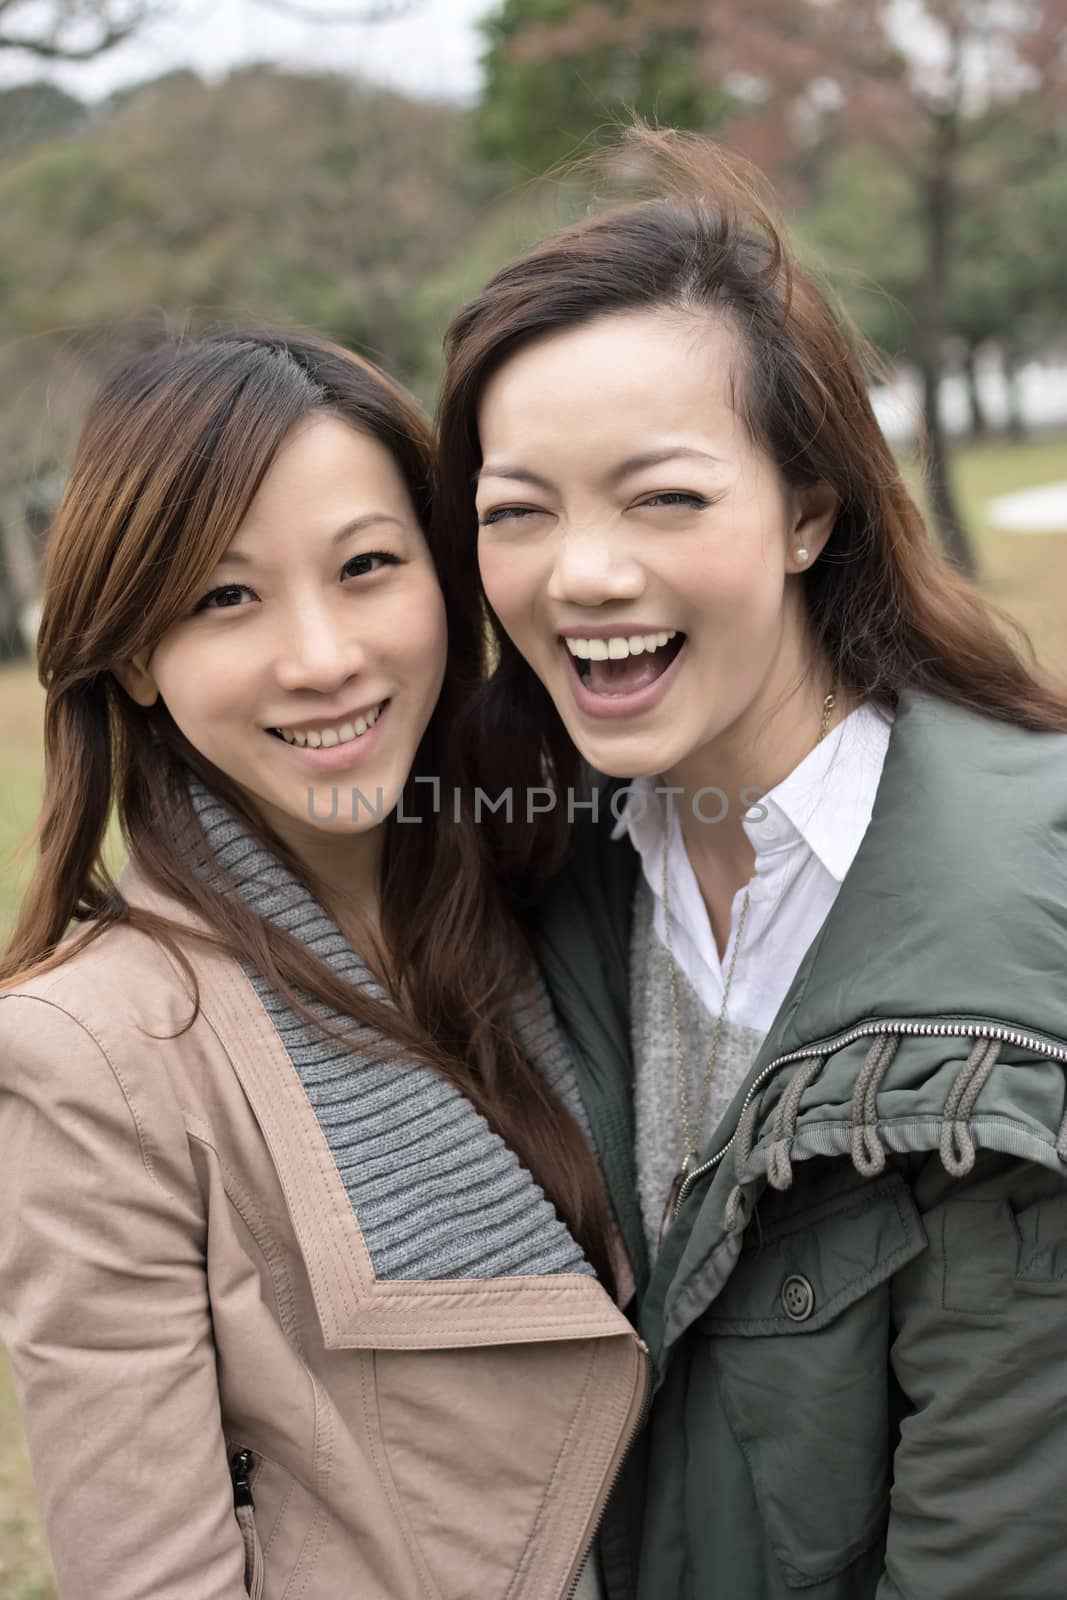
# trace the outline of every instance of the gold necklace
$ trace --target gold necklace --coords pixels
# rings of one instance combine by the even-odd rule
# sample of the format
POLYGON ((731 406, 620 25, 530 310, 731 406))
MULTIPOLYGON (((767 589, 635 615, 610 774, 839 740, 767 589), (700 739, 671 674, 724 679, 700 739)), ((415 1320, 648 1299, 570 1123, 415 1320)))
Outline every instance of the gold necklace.
MULTIPOLYGON (((660 1226, 659 1241, 661 1245, 673 1220, 680 1193, 691 1166, 699 1158, 699 1147, 696 1142, 707 1111, 731 989, 751 900, 750 889, 746 887, 721 1002, 709 1049, 694 1126, 690 1123, 688 1075, 685 1070, 679 1015, 678 982, 671 932, 668 870, 672 815, 668 808, 664 837, 661 889, 670 995, 675 1065, 684 1147, 683 1158, 668 1193, 660 1226)), ((825 738, 836 703, 836 694, 832 690, 824 698, 818 743, 825 738)))

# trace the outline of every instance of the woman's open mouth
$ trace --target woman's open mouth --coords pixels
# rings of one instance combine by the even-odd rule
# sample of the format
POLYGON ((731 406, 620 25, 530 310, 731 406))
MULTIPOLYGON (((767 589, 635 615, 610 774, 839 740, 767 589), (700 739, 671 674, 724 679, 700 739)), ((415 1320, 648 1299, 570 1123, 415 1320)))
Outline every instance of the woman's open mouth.
POLYGON ((561 635, 561 644, 569 661, 576 699, 581 709, 597 716, 630 716, 649 709, 659 701, 674 675, 673 669, 687 642, 687 636, 678 630, 663 629, 596 637, 561 635))

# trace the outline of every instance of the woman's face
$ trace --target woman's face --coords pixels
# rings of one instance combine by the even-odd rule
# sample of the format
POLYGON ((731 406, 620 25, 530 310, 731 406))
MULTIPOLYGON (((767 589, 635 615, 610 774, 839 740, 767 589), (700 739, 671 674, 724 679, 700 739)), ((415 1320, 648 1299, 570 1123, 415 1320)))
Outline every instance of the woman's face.
POLYGON ((713 317, 658 310, 613 315, 534 341, 507 360, 487 384, 478 416, 483 460, 477 490, 480 568, 487 598, 513 642, 545 684, 576 747, 595 768, 617 777, 671 772, 799 680, 807 650, 802 595, 792 576, 812 563, 833 526, 833 498, 817 493, 803 503, 785 487, 771 458, 753 443, 734 405, 734 386, 744 382, 737 342, 728 325, 713 317))
POLYGON ((428 549, 397 464, 381 443, 332 416, 319 415, 297 425, 278 453, 234 539, 190 614, 172 626, 144 664, 121 675, 134 697, 146 705, 160 695, 183 734, 198 751, 244 790, 261 813, 294 848, 320 838, 336 792, 338 799, 332 832, 363 833, 394 810, 440 692, 446 657, 445 609, 428 549), (366 800, 353 802, 353 788, 366 800))

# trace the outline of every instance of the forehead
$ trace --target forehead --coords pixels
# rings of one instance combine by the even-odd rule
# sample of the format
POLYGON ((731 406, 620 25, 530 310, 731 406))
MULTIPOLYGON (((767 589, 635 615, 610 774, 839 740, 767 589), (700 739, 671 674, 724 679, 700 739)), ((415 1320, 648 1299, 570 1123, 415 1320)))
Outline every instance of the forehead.
POLYGON ((648 448, 650 433, 723 433, 736 427, 735 381, 739 360, 738 339, 729 324, 712 313, 659 309, 602 316, 586 324, 539 337, 517 351, 493 374, 484 391, 479 409, 479 425, 483 455, 499 450, 530 452, 568 442, 585 450, 640 434, 643 448, 648 448))
POLYGON ((281 526, 296 525, 308 532, 321 522, 331 533, 339 521, 375 511, 413 519, 414 513, 403 477, 390 451, 373 436, 330 414, 317 414, 299 422, 287 436, 265 476, 240 528, 244 537, 281 526))

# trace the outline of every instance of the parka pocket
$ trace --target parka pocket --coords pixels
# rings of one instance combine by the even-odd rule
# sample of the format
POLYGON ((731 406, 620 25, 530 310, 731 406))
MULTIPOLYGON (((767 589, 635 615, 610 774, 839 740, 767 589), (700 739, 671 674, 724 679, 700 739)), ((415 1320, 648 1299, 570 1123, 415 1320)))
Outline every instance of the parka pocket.
POLYGON ((231 1452, 230 1465, 234 1491, 235 1516, 243 1539, 245 1551, 245 1588, 252 1600, 262 1600, 265 1577, 265 1565, 255 1515, 252 1485, 257 1463, 252 1451, 242 1448, 231 1452))
MULTIPOLYGON (((821 1204, 789 1210, 790 1195, 772 1197, 767 1220, 752 1221, 731 1279, 695 1327, 700 1341, 691 1374, 690 1416, 722 1414, 747 1466, 759 1516, 787 1588, 802 1588, 824 1582, 842 1572, 882 1537, 887 1522, 893 1440, 891 1406, 889 1281, 896 1270, 927 1246, 922 1224, 908 1187, 897 1174, 858 1187, 854 1179, 821 1204)), ((722 1445, 705 1444, 695 1426, 689 1439, 692 1471, 705 1448, 704 1481, 713 1485, 723 1469, 722 1445)))

